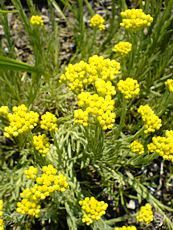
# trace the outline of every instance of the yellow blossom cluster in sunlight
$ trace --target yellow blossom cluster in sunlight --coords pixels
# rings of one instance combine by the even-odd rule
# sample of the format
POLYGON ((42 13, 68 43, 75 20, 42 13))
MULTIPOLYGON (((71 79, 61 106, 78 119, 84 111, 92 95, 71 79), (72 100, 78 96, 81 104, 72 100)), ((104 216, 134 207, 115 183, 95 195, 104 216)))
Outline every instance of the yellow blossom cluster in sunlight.
POLYGON ((138 111, 141 115, 142 119, 144 123, 144 125, 145 131, 144 131, 147 135, 147 133, 156 132, 154 131, 159 130, 162 125, 162 122, 160 118, 159 120, 159 118, 154 112, 149 105, 141 105, 138 109, 138 111))
POLYGON ((32 187, 24 189, 20 196, 22 199, 21 201, 17 203, 17 212, 24 215, 24 214, 36 217, 37 219, 40 215, 41 209, 41 200, 45 200, 47 196, 48 198, 53 192, 57 191, 60 192, 64 192, 67 190, 68 186, 67 178, 64 174, 60 173, 57 173, 57 169, 52 165, 47 165, 49 166, 43 166, 42 169, 42 173, 39 177, 38 175, 35 179, 35 172, 34 170, 34 174, 32 174, 33 170, 34 169, 30 167, 26 173, 26 175, 33 178, 33 175, 36 182, 32 187))
POLYGON ((173 92, 173 79, 168 79, 165 83, 165 84, 170 92, 173 92))
POLYGON ((27 132, 33 129, 37 124, 39 120, 39 114, 35 112, 31 111, 28 111, 28 109, 23 103, 22 105, 16 106, 15 105, 12 109, 13 113, 8 113, 7 118, 9 121, 9 126, 6 126, 4 129, 4 136, 9 138, 11 137, 15 137, 19 135, 27 132))
POLYGON ((150 14, 145 14, 142 9, 128 9, 122 12, 121 11, 122 23, 119 24, 126 29, 133 30, 134 30, 150 26, 153 21, 153 19, 150 14))
POLYGON ((103 201, 99 201, 97 200, 93 197, 87 197, 83 200, 79 201, 79 205, 80 204, 82 209, 84 213, 83 212, 82 222, 86 223, 88 225, 92 224, 95 221, 99 220, 105 213, 108 206, 108 204, 103 201))
POLYGON ((116 53, 121 55, 122 56, 126 56, 132 49, 132 44, 129 42, 122 41, 118 43, 113 47, 112 51, 116 52, 116 53))
POLYGON ((54 131, 58 130, 57 119, 55 115, 49 112, 47 112, 41 116, 41 119, 40 124, 41 128, 47 131, 54 131))
POLYGON ((92 94, 88 92, 82 92, 82 93, 78 95, 78 106, 82 108, 82 109, 75 110, 74 113, 75 122, 78 123, 85 125, 83 126, 88 126, 89 116, 97 119, 103 130, 110 129, 113 127, 113 123, 115 122, 115 118, 116 116, 114 112, 114 100, 112 100, 111 96, 102 97, 97 94, 92 94))
POLYGON ((45 136, 47 135, 44 134, 40 135, 34 135, 33 138, 33 144, 36 150, 44 156, 46 156, 46 155, 49 151, 50 150, 50 146, 49 139, 45 136))
POLYGON ((136 218, 138 222, 142 222, 147 224, 151 223, 154 219, 153 211, 152 210, 152 206, 148 203, 146 204, 140 208, 140 209, 136 215, 136 218))
POLYGON ((127 78, 124 80, 120 80, 117 85, 119 91, 124 95, 125 99, 130 99, 138 95, 140 91, 140 87, 139 86, 138 81, 131 78, 127 78))
POLYGON ((147 145, 149 152, 158 153, 161 157, 162 155, 163 159, 172 161, 173 163, 173 130, 168 130, 165 132, 165 136, 156 136, 152 138, 152 143, 151 143, 147 145))
POLYGON ((102 56, 95 55, 91 57, 90 57, 88 61, 89 62, 81 61, 79 63, 73 64, 69 64, 66 69, 64 75, 63 73, 60 77, 60 82, 65 82, 71 90, 75 92, 75 93, 79 93, 86 89, 89 85, 93 85, 94 86, 97 80, 101 79, 105 81, 105 82, 114 80, 116 77, 116 75, 120 73, 120 63, 114 60, 111 60, 102 56))
POLYGON ((140 141, 136 140, 134 141, 130 144, 130 148, 132 152, 139 154, 139 155, 144 153, 144 147, 141 143, 140 141))
POLYGON ((3 200, 0 200, 0 230, 4 230, 4 226, 3 213, 3 200))
POLYGON ((42 16, 37 15, 33 15, 30 19, 30 24, 34 26, 43 26, 44 25, 42 16))
POLYGON ((104 19, 101 15, 97 14, 96 14, 90 19, 89 24, 90 26, 94 28, 99 28, 99 30, 105 30, 105 21, 104 19))
POLYGON ((38 173, 38 169, 36 167, 32 166, 31 166, 23 172, 25 173, 27 179, 30 179, 35 180, 38 173))

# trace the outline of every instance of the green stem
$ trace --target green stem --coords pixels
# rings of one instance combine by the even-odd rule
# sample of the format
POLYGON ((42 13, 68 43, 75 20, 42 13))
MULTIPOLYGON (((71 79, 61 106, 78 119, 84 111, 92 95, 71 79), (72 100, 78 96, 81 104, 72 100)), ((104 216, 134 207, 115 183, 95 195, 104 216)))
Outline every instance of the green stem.
POLYGON ((127 215, 126 215, 122 217, 115 218, 105 221, 105 223, 112 226, 113 225, 116 223, 124 221, 129 219, 131 216, 127 215))
POLYGON ((161 116, 164 112, 167 107, 167 106, 169 102, 169 100, 170 94, 168 90, 166 90, 164 94, 160 103, 160 107, 159 105, 160 111, 158 112, 158 116, 161 116))
POLYGON ((127 102, 125 98, 123 96, 122 105, 121 114, 119 128, 120 132, 124 127, 125 125, 125 121, 127 110, 127 102))

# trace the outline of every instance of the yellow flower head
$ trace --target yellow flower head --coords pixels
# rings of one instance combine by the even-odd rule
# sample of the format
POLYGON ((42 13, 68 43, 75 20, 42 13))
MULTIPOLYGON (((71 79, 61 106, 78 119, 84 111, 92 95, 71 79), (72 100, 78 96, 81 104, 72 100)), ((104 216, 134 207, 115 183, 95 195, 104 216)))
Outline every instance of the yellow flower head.
POLYGON ((102 79, 98 79, 97 81, 96 79, 95 85, 97 92, 100 96, 104 96, 103 97, 107 95, 114 96, 116 93, 115 87, 112 85, 111 81, 107 81, 106 83, 106 81, 102 79))
POLYGON ((130 42, 126 42, 122 41, 120 42, 114 46, 112 50, 117 53, 121 55, 122 56, 126 56, 132 49, 132 44, 130 42))
POLYGON ((130 99, 133 98, 133 97, 138 95, 140 91, 140 88, 138 83, 137 80, 135 80, 131 78, 127 78, 126 80, 120 80, 117 85, 117 86, 119 90, 124 96, 126 99, 130 99))
POLYGON ((97 119, 101 126, 103 130, 111 129, 112 128, 115 121, 115 118, 116 116, 114 112, 114 106, 115 102, 112 99, 110 95, 107 95, 105 98, 100 96, 97 94, 93 94, 93 95, 88 92, 82 92, 82 93, 78 95, 78 106, 83 107, 83 111, 82 109, 76 110, 74 114, 75 120, 75 122, 82 124, 85 126, 88 126, 89 116, 97 119))
POLYGON ((42 169, 43 173, 49 175, 55 175, 57 173, 57 169, 52 165, 50 164, 47 166, 43 166, 42 169))
POLYGON ((49 152, 50 148, 50 144, 48 139, 45 134, 41 134, 43 135, 33 136, 33 144, 36 150, 44 156, 49 152))
POLYGON ((78 109, 74 111, 74 122, 77 123, 82 124, 84 126, 88 126, 88 112, 86 111, 81 110, 83 109, 78 109))
POLYGON ((39 114, 30 110, 29 112, 26 106, 22 104, 23 105, 17 106, 19 107, 15 106, 12 108, 13 112, 14 113, 8 113, 8 115, 7 117, 9 121, 9 126, 5 127, 4 131, 4 136, 9 137, 15 136, 13 137, 15 137, 31 130, 36 126, 39 119, 39 114))
POLYGON ((124 226, 120 227, 115 227, 114 230, 136 230, 138 229, 134 226, 124 226))
POLYGON ((38 218, 40 216, 40 212, 41 206, 36 202, 31 199, 31 200, 25 198, 21 200, 22 201, 17 203, 17 207, 16 211, 19 213, 24 215, 25 214, 38 218))
POLYGON ((121 11, 122 23, 119 24, 126 29, 134 29, 134 30, 150 26, 153 20, 153 19, 149 14, 145 14, 142 9, 128 9, 122 12, 121 11))
POLYGON ((57 119, 55 115, 49 112, 47 112, 41 116, 41 118, 40 125, 42 129, 49 131, 54 131, 58 130, 57 121, 57 119))
POLYGON ((36 177, 38 172, 38 169, 35 167, 31 166, 26 170, 24 172, 25 174, 27 179, 32 179, 33 181, 36 177))
POLYGON ((0 200, 0 230, 4 230, 4 226, 3 215, 3 200, 0 200))
POLYGON ((102 215, 104 215, 106 210, 108 206, 108 204, 103 201, 99 201, 97 200, 93 197, 87 197, 83 200, 79 201, 79 205, 80 204, 82 209, 84 213, 83 215, 82 222, 86 223, 88 225, 92 224, 93 222, 98 220, 100 219, 102 215))
POLYGON ((102 56, 99 56, 95 55, 91 57, 90 57, 88 61, 88 63, 83 61, 80 61, 80 62, 73 65, 71 64, 70 63, 66 69, 66 72, 60 76, 60 82, 66 82, 72 91, 79 93, 83 91, 86 86, 91 85, 95 86, 95 82, 100 79, 104 80, 105 81, 109 81, 114 80, 116 76, 120 71, 120 63, 114 60, 111 60, 102 56))
POLYGON ((103 17, 98 14, 95 14, 90 20, 89 22, 90 26, 95 28, 99 28, 99 30, 105 30, 105 21, 103 17))
POLYGON ((20 195, 22 199, 21 201, 17 203, 17 209, 16 211, 21 214, 26 215, 32 216, 37 218, 40 216, 41 208, 41 201, 46 199, 48 197, 54 192, 56 191, 61 192, 65 192, 69 186, 67 181, 67 177, 61 173, 57 174, 57 170, 53 165, 49 165, 47 166, 43 166, 42 169, 42 174, 35 179, 35 183, 32 187, 24 189, 20 195))
POLYGON ((0 116, 4 116, 7 117, 9 112, 9 110, 8 106, 1 106, 0 109, 0 116))
POLYGON ((30 21, 31 25, 36 26, 43 26, 44 25, 42 17, 37 15, 33 15, 30 19, 30 21))
POLYGON ((159 130, 162 125, 161 119, 159 119, 159 118, 154 112, 149 105, 142 105, 138 108, 138 112, 141 114, 143 122, 144 122, 145 133, 155 132, 155 130, 159 130))
POLYGON ((142 144, 137 140, 133 141, 130 145, 130 148, 132 152, 139 154, 143 154, 144 152, 144 148, 142 144))
POLYGON ((173 92, 173 79, 168 79, 165 83, 165 85, 169 88, 167 89, 171 92, 173 92))
POLYGON ((1 218, 3 214, 2 210, 3 212, 3 200, 0 200, 0 218, 1 218))
POLYGON ((146 204, 144 205, 146 206, 142 206, 136 215, 136 218, 138 222, 142 222, 148 224, 152 222, 154 218, 152 208, 150 204, 148 203, 146 204))
POLYGON ((162 136, 153 137, 152 139, 152 143, 151 143, 147 145, 149 152, 153 152, 158 153, 161 157, 162 155, 163 159, 172 161, 173 163, 173 130, 170 130, 165 132, 165 136, 161 137, 162 136))

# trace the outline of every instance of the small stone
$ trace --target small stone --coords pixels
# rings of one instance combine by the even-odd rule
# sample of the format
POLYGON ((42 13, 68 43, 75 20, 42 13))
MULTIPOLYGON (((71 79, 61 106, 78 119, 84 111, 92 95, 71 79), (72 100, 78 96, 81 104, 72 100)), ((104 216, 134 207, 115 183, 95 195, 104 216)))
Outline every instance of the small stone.
POLYGON ((131 202, 127 203, 127 208, 131 209, 135 209, 136 208, 135 201, 131 200, 129 201, 131 202))

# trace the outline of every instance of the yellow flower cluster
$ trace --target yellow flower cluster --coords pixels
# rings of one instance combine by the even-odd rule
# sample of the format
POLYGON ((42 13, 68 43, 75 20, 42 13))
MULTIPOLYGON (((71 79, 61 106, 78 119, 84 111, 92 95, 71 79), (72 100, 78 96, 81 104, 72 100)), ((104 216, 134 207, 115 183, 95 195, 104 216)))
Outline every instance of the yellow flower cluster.
POLYGON ((89 113, 86 111, 81 110, 83 109, 78 109, 74 111, 74 122, 77 123, 81 124, 86 127, 87 125, 88 127, 89 113))
POLYGON ((154 218, 152 208, 150 204, 148 203, 146 204, 144 205, 146 206, 142 206, 136 215, 136 218, 138 222, 143 222, 147 224, 151 223, 152 222, 154 218))
POLYGON ((95 94, 91 95, 91 93, 87 92, 82 92, 82 93, 78 95, 78 106, 83 107, 84 110, 81 109, 75 110, 74 114, 75 122, 78 123, 82 124, 85 126, 89 125, 88 124, 89 115, 97 119, 103 129, 103 130, 110 129, 112 128, 115 121, 115 117, 116 117, 115 113, 113 112, 114 108, 114 102, 109 95, 104 98, 95 94))
POLYGON ((30 215, 38 218, 40 216, 40 212, 41 204, 40 206, 41 200, 47 199, 45 198, 49 196, 54 192, 56 191, 60 192, 64 192, 68 187, 67 177, 61 173, 57 174, 57 171, 52 164, 47 166, 43 166, 42 169, 42 175, 36 178, 36 182, 31 188, 27 188, 23 190, 23 191, 20 195, 22 199, 21 202, 17 202, 17 211, 18 213, 30 215))
POLYGON ((88 86, 88 85, 92 85, 95 86, 95 84, 96 80, 101 79, 105 81, 109 81, 114 80, 116 75, 120 72, 120 63, 114 60, 106 59, 102 56, 99 56, 95 55, 91 57, 90 57, 88 61, 88 63, 83 61, 79 61, 81 62, 74 64, 69 64, 67 68, 66 67, 66 72, 60 76, 60 82, 66 82, 72 91, 79 93, 84 90, 84 88, 88 86))
MULTIPOLYGON (((28 195, 25 196, 28 197, 28 198, 23 198, 21 201, 17 203, 17 207, 16 211, 19 213, 24 215, 25 214, 38 218, 40 215, 40 213, 41 205, 40 205, 35 201, 32 200, 31 194, 33 194, 28 190, 30 189, 26 190, 26 188, 23 192, 28 195)), ((22 195, 23 197, 24 197, 24 195, 22 195)))
POLYGON ((38 173, 38 169, 35 167, 34 166, 30 166, 27 170, 24 171, 25 174, 27 179, 30 179, 35 180, 38 173))
POLYGON ((90 57, 88 62, 89 64, 89 70, 88 74, 90 75, 92 74, 94 79, 97 80, 99 78, 100 78, 106 81, 110 80, 114 80, 116 75, 120 72, 120 63, 114 60, 110 60, 109 58, 104 58, 103 56, 99 56, 95 55, 91 57, 90 57), (95 76, 97 77, 94 77, 95 76))
POLYGON ((130 42, 126 42, 122 41, 120 42, 114 46, 112 50, 117 53, 123 56, 127 55, 132 49, 132 44, 130 42))
POLYGON ((105 22, 104 18, 100 15, 99 14, 95 14, 90 20, 89 22, 90 26, 95 28, 99 28, 99 30, 105 30, 105 22))
POLYGON ((142 9, 128 9, 122 12, 121 11, 122 23, 119 24, 126 29, 138 29, 150 26, 153 20, 153 19, 148 13, 148 15, 144 13, 142 9))
POLYGON ((161 119, 159 119, 159 118, 154 112, 149 105, 142 105, 138 108, 138 112, 141 114, 143 122, 144 122, 145 133, 155 132, 155 130, 159 130, 162 125, 161 119))
POLYGON ((33 15, 30 19, 30 21, 31 25, 42 26, 44 25, 42 17, 37 15, 33 15))
POLYGON ((92 224, 93 222, 98 220, 100 219, 102 215, 104 215, 106 210, 108 206, 108 204, 103 201, 99 201, 97 200, 93 197, 87 197, 83 200, 79 201, 79 205, 80 204, 82 209, 84 212, 82 219, 82 222, 86 223, 88 225, 92 224))
POLYGON ((49 112, 47 112, 41 116, 41 118, 40 125, 42 129, 49 131, 54 131, 58 130, 57 121, 57 119, 55 115, 49 112))
POLYGON ((173 92, 173 79, 168 79, 165 83, 168 88, 170 92, 173 92))
POLYGON ((133 141, 130 145, 130 148, 132 152, 139 154, 143 154, 144 152, 144 148, 142 144, 137 140, 133 141))
POLYGON ((114 96, 116 93, 115 87, 112 85, 111 81, 107 81, 106 83, 103 79, 98 79, 97 81, 96 79, 95 85, 97 92, 100 96, 104 96, 103 97, 107 95, 114 96))
POLYGON ((27 107, 23 104, 16 107, 15 105, 12 109, 13 113, 9 113, 7 116, 8 119, 10 124, 9 125, 8 127, 5 127, 4 132, 4 136, 8 138, 13 136, 15 137, 21 134, 33 129, 37 124, 39 119, 39 114, 37 113, 32 111, 28 111, 27 107))
POLYGON ((148 148, 149 152, 155 152, 159 154, 161 156, 166 160, 169 160, 173 162, 173 130, 167 131, 169 130, 167 130, 164 137, 159 136, 155 137, 152 138, 152 143, 148 144, 148 148))
POLYGON ((0 116, 7 116, 9 112, 9 110, 8 106, 1 106, 0 109, 0 116))
POLYGON ((126 99, 130 99, 139 94, 140 90, 139 84, 138 84, 137 80, 135 80, 131 78, 127 78, 126 80, 120 80, 117 84, 117 86, 119 90, 124 96, 126 99))
POLYGON ((113 230, 136 230, 138 229, 134 226, 124 226, 120 227, 117 227, 113 230))
POLYGON ((44 156, 47 156, 45 155, 49 152, 50 146, 49 139, 47 138, 45 134, 41 134, 43 135, 33 136, 33 144, 36 150, 44 156))
POLYGON ((4 230, 4 226, 3 215, 3 200, 0 200, 0 230, 4 230))

